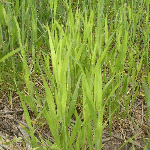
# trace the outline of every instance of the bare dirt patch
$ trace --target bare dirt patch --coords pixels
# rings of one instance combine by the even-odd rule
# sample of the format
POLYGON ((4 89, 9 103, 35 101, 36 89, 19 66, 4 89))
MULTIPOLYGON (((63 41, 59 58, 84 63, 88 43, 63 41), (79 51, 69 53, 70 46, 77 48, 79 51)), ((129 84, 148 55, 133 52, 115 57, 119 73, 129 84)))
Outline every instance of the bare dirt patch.
MULTIPOLYGON (((136 99, 133 106, 132 112, 130 112, 132 119, 130 118, 121 119, 117 118, 114 117, 114 121, 113 122, 111 136, 110 133, 109 125, 107 125, 103 132, 103 139, 102 141, 103 145, 102 149, 105 150, 118 150, 121 145, 127 141, 129 141, 120 149, 124 150, 128 150, 132 149, 134 144, 134 146, 136 150, 140 150, 144 149, 145 145, 146 145, 143 139, 143 137, 146 141, 148 140, 148 136, 149 130, 146 119, 146 113, 147 107, 142 96, 138 95, 136 99), (135 137, 131 140, 128 140, 133 137, 135 137), (133 119, 134 121, 131 120, 133 119)), ((26 123, 20 101, 19 96, 15 93, 12 94, 12 104, 10 103, 9 96, 9 92, 2 92, 4 93, 0 93, 1 97, 0 102, 0 134, 1 138, 0 143, 0 148, 4 150, 7 149, 17 149, 21 150, 26 149, 31 149, 30 145, 26 142, 25 138, 30 138, 28 134, 24 131, 20 125, 21 124, 26 127, 28 128, 26 123), (21 140, 12 144, 7 145, 8 143, 14 139, 21 137, 21 140)), ((48 139, 53 143, 55 142, 52 136, 48 126, 46 123, 44 126, 38 128, 35 134, 38 139, 40 133, 43 137, 44 138, 48 139)), ((32 110, 28 109, 31 118, 34 120, 34 114, 32 110)))

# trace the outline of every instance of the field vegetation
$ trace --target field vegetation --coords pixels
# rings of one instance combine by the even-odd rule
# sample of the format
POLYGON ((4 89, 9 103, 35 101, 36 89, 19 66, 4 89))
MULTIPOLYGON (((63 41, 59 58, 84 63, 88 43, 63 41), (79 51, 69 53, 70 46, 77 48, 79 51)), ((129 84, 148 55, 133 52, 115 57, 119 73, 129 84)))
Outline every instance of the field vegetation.
MULTIPOLYGON (((142 123, 149 135, 150 85, 150 36, 150 0, 114 0, 112 1, 106 0, 25 0, 5 0, 0 2, 0 91, 1 99, 7 91, 12 110, 14 106, 13 98, 18 96, 23 110, 27 126, 20 124, 29 136, 29 138, 17 137, 8 142, 3 141, 1 136, 0 147, 3 145, 8 145, 22 140, 25 149, 26 142, 30 145, 30 149, 37 149, 41 150, 58 149, 70 150, 75 149, 93 149, 97 150, 106 148, 105 135, 106 130, 111 138, 115 132, 114 126, 119 129, 119 122, 128 120, 131 124, 127 122, 129 130, 132 124, 134 128, 137 132, 129 137, 120 144, 118 148, 112 149, 123 149, 128 145, 132 149, 141 149, 135 139, 141 134, 141 120, 137 121, 133 115, 138 98, 145 107, 143 122, 142 123), (40 131, 45 128, 43 132, 47 132, 49 138, 45 138, 40 131)), ((146 149, 150 147, 148 135, 141 135, 143 143, 142 147, 146 149)))

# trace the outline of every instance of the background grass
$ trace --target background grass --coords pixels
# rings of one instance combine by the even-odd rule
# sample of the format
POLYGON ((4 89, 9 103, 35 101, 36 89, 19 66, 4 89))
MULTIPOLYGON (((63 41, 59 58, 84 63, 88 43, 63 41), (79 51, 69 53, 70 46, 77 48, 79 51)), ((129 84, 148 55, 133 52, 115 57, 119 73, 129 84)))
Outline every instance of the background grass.
POLYGON ((145 81, 150 89, 149 58, 150 54, 149 47, 150 23, 149 25, 149 0, 114 1, 92 0, 77 1, 73 0, 56 1, 40 0, 24 0, 20 1, 6 0, 0 2, 0 73, 0 81, 1 91, 7 90, 11 92, 15 92, 19 94, 29 130, 27 131, 31 138, 30 143, 33 148, 40 147, 47 149, 51 148, 58 149, 78 149, 89 148, 102 149, 102 132, 108 121, 111 132, 114 115, 115 113, 119 119, 129 117, 135 123, 131 116, 132 107, 136 98, 140 91, 142 82, 145 81), (36 121, 41 117, 45 118, 46 122, 49 126, 55 141, 54 145, 48 141, 45 142, 36 138, 34 134, 36 121), (26 104, 34 111, 36 118, 34 122, 30 119, 26 104), (75 117, 75 122, 73 125, 71 133, 68 130, 73 114, 75 117), (119 113, 121 107, 124 111, 122 115, 119 113), (80 107, 80 113, 75 109, 80 107))

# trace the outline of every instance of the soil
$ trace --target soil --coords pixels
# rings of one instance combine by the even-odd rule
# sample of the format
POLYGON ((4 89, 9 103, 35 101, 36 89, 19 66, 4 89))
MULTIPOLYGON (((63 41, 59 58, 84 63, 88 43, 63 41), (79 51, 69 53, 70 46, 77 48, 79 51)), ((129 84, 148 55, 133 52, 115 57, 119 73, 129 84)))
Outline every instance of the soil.
MULTIPOLYGON (((102 149, 105 150, 118 150, 122 144, 126 142, 128 144, 126 144, 120 149, 125 150, 129 150, 133 149, 133 145, 136 150, 143 150, 146 144, 145 143, 143 139, 145 139, 145 141, 148 141, 149 128, 148 127, 146 119, 146 115, 147 107, 144 100, 144 97, 140 95, 139 94, 135 100, 133 107, 132 112, 129 112, 132 119, 131 118, 127 118, 123 119, 121 118, 113 117, 114 118, 112 126, 112 131, 110 136, 110 130, 109 125, 106 126, 103 132, 103 137, 102 141, 103 145, 102 149), (128 140, 134 136, 136 136, 132 140, 128 140), (132 120, 133 118, 134 122, 132 120)), ((28 134, 23 130, 22 126, 28 127, 25 120, 23 111, 19 97, 16 93, 12 93, 12 104, 9 98, 9 93, 10 92, 6 91, 2 93, 0 93, 0 138, 1 136, 0 143, 0 150, 4 150, 8 149, 13 150, 20 150, 31 149, 31 148, 27 141, 24 140, 27 138, 29 138, 28 134), (22 139, 18 141, 11 144, 12 143, 8 143, 16 138, 20 138, 22 139)), ((39 139, 39 133, 45 138, 50 140, 51 144, 55 142, 52 136, 47 124, 46 124, 42 127, 38 127, 35 133, 35 134, 39 139)), ((32 110, 28 109, 31 119, 35 120, 34 119, 34 114, 32 110)), ((123 109, 119 112, 123 114, 124 110, 123 109)))

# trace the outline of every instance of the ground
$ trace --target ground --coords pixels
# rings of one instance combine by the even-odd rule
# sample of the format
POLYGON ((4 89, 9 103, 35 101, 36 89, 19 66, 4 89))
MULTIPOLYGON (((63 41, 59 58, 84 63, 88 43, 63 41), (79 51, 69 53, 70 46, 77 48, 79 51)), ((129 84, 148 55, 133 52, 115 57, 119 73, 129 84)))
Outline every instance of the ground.
MULTIPOLYGON (((103 150, 118 150, 121 145, 127 141, 128 141, 126 145, 122 148, 120 149, 125 150, 132 150, 134 144, 135 149, 138 150, 143 150, 146 144, 145 145, 144 138, 147 142, 148 138, 148 130, 149 130, 146 122, 146 113, 147 107, 143 96, 142 95, 138 95, 134 103, 133 107, 132 112, 130 112, 132 119, 130 118, 121 119, 116 117, 113 117, 113 122, 111 136, 110 134, 110 130, 109 125, 106 126, 103 132, 103 137, 102 141, 103 145, 103 150), (128 139, 133 138, 132 141, 128 139), (135 123, 131 120, 134 119, 135 123)), ((15 93, 12 94, 12 105, 10 102, 8 91, 3 91, 5 92, 0 93, 0 137, 1 135, 0 144, 0 150, 10 149, 17 150, 29 149, 31 148, 28 143, 24 142, 23 140, 19 140, 19 141, 12 144, 9 143, 10 139, 11 140, 15 139, 16 137, 29 138, 28 134, 22 129, 21 124, 26 127, 27 127, 27 125, 24 116, 23 110, 21 106, 20 100, 18 95, 15 93), (8 145, 6 144, 8 143, 10 144, 8 145)), ((47 125, 46 124, 41 128, 39 127, 35 133, 35 134, 38 138, 38 133, 39 133, 44 137, 47 139, 50 137, 49 139, 53 144, 54 140, 49 129, 47 125)), ((32 119, 34 120, 34 115, 32 111, 33 110, 28 109, 29 112, 32 119)), ((122 109, 120 109, 120 113, 122 113, 125 111, 122 109)))

